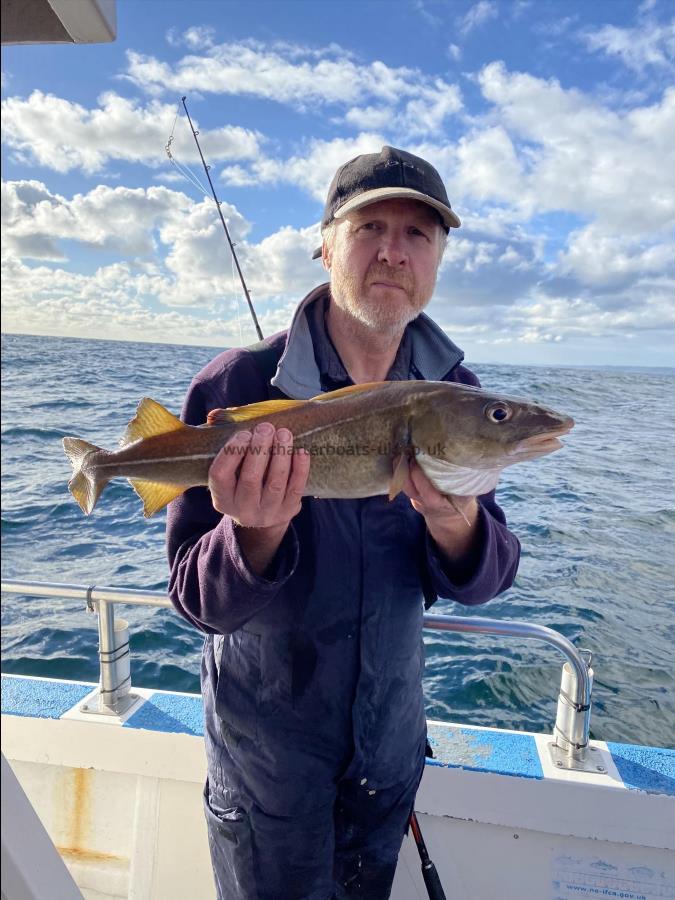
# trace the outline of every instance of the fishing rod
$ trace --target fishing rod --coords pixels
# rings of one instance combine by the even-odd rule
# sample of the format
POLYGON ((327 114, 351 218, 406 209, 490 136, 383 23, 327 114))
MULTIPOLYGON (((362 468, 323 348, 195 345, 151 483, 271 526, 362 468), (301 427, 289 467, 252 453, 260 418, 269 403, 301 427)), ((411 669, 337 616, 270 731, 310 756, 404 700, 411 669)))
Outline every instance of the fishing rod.
POLYGON ((235 246, 231 239, 227 225, 210 175, 210 166, 206 164, 198 139, 198 132, 194 127, 186 105, 186 97, 182 96, 182 101, 187 117, 211 190, 229 246, 241 283, 259 340, 263 340, 263 334, 258 321, 250 296, 235 250, 235 246))
POLYGON ((446 900, 446 896, 440 881, 438 873, 434 864, 430 858, 421 831, 417 817, 414 811, 410 814, 409 824, 420 856, 422 873, 427 892, 430 900, 446 900))
MULTIPOLYGON (((414 809, 409 818, 410 828, 420 856, 422 873, 428 895, 430 900, 447 900, 435 866, 429 856, 414 809)), ((225 233, 241 282, 257 333, 259 340, 264 339, 235 251, 210 175, 210 167, 206 163, 197 137, 199 132, 195 130, 186 105, 186 96, 182 100, 188 120, 220 217, 225 233)))

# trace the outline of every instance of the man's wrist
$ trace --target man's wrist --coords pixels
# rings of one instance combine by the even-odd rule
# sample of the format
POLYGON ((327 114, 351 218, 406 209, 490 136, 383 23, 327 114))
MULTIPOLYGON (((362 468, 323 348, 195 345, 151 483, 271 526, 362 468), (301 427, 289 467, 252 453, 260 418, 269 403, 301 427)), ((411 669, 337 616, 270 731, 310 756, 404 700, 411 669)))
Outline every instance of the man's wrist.
POLYGON ((461 512, 453 509, 442 515, 431 515, 425 518, 427 530, 446 558, 451 562, 457 562, 463 560, 473 549, 478 536, 479 528, 479 507, 475 498, 470 498, 473 502, 463 505, 461 512))
POLYGON ((240 548, 250 569, 258 576, 262 576, 269 567, 281 544, 288 529, 290 522, 264 527, 248 527, 237 525, 235 527, 240 548))

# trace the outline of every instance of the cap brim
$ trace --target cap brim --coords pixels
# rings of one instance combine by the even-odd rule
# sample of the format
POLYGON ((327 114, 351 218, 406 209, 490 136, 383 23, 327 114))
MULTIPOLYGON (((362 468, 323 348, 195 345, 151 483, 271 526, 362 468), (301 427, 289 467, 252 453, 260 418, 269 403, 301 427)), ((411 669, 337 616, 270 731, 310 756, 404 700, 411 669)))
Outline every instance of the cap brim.
POLYGON ((357 195, 346 202, 334 214, 334 218, 341 218, 350 212, 368 205, 387 199, 401 199, 418 200, 435 209, 440 215, 447 228, 456 228, 461 226, 461 222, 458 217, 449 207, 425 194, 409 188, 399 187, 387 187, 370 190, 357 195))
POLYGON ((314 250, 311 258, 314 260, 314 259, 318 259, 322 257, 322 246, 321 246, 314 250))

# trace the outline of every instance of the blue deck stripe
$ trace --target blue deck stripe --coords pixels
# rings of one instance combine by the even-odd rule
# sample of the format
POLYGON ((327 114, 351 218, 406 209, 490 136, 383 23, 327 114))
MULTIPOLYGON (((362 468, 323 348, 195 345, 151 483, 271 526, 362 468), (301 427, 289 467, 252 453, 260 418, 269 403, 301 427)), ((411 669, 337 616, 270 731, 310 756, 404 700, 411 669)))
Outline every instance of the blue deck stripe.
POLYGON ((648 747, 608 742, 607 744, 622 780, 627 788, 652 793, 675 795, 675 751, 669 749, 648 747))
POLYGON ((539 779, 543 779, 543 772, 534 738, 530 735, 485 731, 468 728, 451 728, 429 725, 429 742, 436 758, 430 763, 450 767, 457 767, 500 774, 539 779))
MULTIPOLYGON (((427 764, 538 779, 544 778, 535 740, 532 735, 429 724, 429 740, 436 757, 427 764)), ((25 678, 2 674, 2 714, 47 719, 57 719, 81 702, 93 689, 93 685, 31 677, 25 678)), ((608 742, 608 746, 621 778, 628 789, 675 796, 675 750, 608 742)), ((155 692, 127 721, 123 727, 170 733, 181 733, 201 737, 204 733, 203 710, 200 696, 155 692)))
POLYGON ((92 692, 92 685, 88 685, 35 678, 18 678, 7 675, 2 675, 2 713, 7 714, 28 717, 57 719, 92 692))
POLYGON ((160 693, 155 693, 150 696, 140 709, 133 713, 125 723, 124 727, 172 733, 184 733, 202 737, 204 733, 203 711, 201 697, 197 695, 189 696, 160 693))

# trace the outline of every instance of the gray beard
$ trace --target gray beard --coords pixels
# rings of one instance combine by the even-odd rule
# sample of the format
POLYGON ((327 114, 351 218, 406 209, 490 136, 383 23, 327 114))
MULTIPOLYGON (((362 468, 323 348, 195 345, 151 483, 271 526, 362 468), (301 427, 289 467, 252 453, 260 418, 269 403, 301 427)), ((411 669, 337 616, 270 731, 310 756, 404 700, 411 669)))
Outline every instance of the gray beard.
POLYGON ((423 300, 410 288, 406 288, 409 300, 408 304, 400 308, 395 316, 391 316, 393 311, 390 305, 385 302, 378 305, 371 303, 362 303, 359 297, 359 285, 351 275, 342 274, 337 277, 331 271, 331 293, 338 307, 344 312, 348 314, 357 326, 355 330, 360 331, 364 328, 382 335, 394 337, 402 334, 408 324, 421 313, 430 298, 423 300))
POLYGON ((412 309, 401 311, 400 315, 393 319, 389 316, 383 310, 371 307, 365 308, 359 305, 355 305, 350 302, 345 303, 342 301, 342 308, 347 311, 354 321, 367 328, 376 331, 380 334, 393 337, 402 334, 408 324, 420 314, 412 309))

